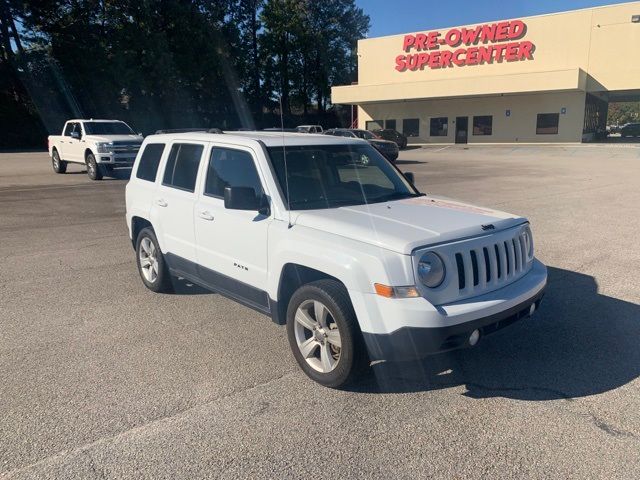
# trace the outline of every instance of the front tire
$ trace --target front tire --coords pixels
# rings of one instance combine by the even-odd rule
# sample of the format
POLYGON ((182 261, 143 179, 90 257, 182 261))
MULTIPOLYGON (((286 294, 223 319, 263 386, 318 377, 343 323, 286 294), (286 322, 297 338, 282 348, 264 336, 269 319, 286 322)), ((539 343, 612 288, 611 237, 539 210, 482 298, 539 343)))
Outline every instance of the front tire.
POLYGON ((353 382, 369 363, 356 316, 346 290, 337 280, 318 280, 302 286, 292 295, 287 312, 287 331, 289 343, 296 361, 308 377, 326 387, 338 388, 353 382))
POLYGON ((54 172, 58 174, 62 174, 66 173, 67 166, 67 162, 61 160, 58 151, 55 149, 53 149, 52 154, 52 167, 54 172))
POLYGON ((172 284, 169 270, 159 246, 158 242, 153 229, 147 227, 142 230, 137 237, 136 246, 136 258, 139 274, 145 286, 152 291, 159 293, 172 291, 172 284))
POLYGON ((103 177, 100 167, 97 163, 94 155, 91 153, 86 156, 87 174, 91 180, 101 180, 103 177))

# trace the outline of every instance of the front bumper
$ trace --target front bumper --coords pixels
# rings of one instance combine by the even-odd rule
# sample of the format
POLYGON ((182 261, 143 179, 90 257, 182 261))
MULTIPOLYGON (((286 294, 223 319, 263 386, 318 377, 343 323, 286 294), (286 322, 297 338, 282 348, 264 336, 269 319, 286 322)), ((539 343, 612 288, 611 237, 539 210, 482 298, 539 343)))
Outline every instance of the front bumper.
POLYGON ((107 165, 115 167, 132 167, 136 157, 137 152, 129 152, 125 153, 101 153, 95 154, 96 161, 100 164, 107 165))
MULTIPOLYGON (((421 323, 416 316, 417 310, 411 307, 411 299, 391 299, 396 305, 394 318, 389 323, 397 327, 390 331, 373 333, 362 331, 372 361, 385 360, 398 361, 419 359, 426 356, 469 346, 469 337, 474 330, 479 330, 481 337, 485 336, 530 316, 530 312, 537 310, 543 297, 546 284, 546 267, 536 260, 533 269, 519 280, 501 289, 482 296, 455 303, 422 310, 421 323), (402 310, 402 302, 406 302, 407 309, 402 310)), ((382 308, 385 317, 392 315, 393 310, 382 308)))

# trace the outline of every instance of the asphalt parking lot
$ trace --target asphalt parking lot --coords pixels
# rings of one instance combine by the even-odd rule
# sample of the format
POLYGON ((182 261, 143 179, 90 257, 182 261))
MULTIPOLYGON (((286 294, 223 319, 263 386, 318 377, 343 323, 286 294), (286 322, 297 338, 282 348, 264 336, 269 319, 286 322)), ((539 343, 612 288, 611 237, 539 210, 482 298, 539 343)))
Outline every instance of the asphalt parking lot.
POLYGON ((433 147, 402 151, 399 168, 415 173, 418 186, 425 191, 522 214, 532 221, 538 257, 549 266, 549 290, 536 317, 487 338, 476 347, 409 364, 376 365, 371 375, 348 391, 329 390, 307 380, 290 355, 285 330, 259 314, 219 296, 185 284, 173 295, 153 295, 139 280, 124 220, 124 180, 91 181, 75 166, 65 175, 53 174, 46 153, 0 153, 0 477, 12 478, 363 478, 485 477, 490 478, 640 478, 640 248, 640 144, 562 147, 433 147))

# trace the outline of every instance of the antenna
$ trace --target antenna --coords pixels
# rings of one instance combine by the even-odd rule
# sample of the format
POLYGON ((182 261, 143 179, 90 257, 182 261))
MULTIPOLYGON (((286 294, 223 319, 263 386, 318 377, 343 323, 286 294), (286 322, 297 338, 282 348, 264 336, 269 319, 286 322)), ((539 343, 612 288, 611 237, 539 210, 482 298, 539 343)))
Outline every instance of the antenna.
POLYGON ((279 98, 281 129, 282 136, 283 156, 285 172, 285 185, 287 201, 288 219, 288 229, 292 228, 291 219, 290 196, 289 190, 288 173, 287 159, 286 150, 284 129, 283 112, 282 99, 282 95, 280 95, 279 98))

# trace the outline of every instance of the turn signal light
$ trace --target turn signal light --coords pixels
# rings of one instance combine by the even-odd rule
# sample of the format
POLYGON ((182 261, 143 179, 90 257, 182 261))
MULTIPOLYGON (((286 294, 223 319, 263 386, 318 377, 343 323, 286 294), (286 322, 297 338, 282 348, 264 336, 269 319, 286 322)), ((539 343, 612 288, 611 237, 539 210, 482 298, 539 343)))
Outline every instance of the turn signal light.
POLYGON ((383 284, 375 283, 374 286, 376 293, 381 296, 388 298, 413 298, 421 296, 415 287, 416 286, 406 286, 396 287, 388 286, 383 284))

